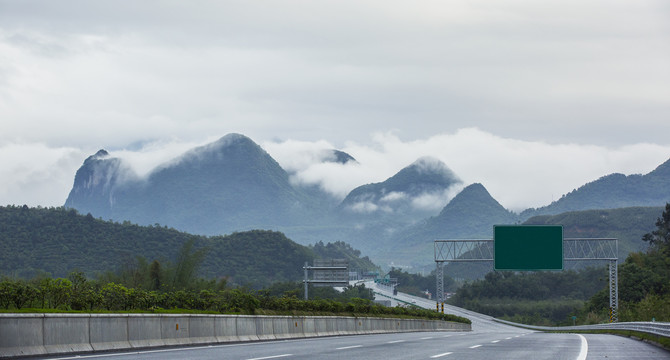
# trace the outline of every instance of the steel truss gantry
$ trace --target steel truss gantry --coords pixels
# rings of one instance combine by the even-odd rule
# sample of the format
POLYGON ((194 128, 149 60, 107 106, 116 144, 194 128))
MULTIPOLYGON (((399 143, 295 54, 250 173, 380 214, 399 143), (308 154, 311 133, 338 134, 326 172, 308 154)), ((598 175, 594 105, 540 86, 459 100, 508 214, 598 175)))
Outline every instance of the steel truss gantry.
MULTIPOLYGON (((609 278, 610 312, 610 322, 618 322, 618 273, 617 269, 618 253, 618 242, 616 238, 563 238, 563 261, 584 261, 595 260, 608 262, 609 278)), ((434 257, 436 264, 436 298, 438 305, 444 302, 444 263, 453 262, 494 262, 494 239, 463 239, 461 240, 434 240, 434 257)))

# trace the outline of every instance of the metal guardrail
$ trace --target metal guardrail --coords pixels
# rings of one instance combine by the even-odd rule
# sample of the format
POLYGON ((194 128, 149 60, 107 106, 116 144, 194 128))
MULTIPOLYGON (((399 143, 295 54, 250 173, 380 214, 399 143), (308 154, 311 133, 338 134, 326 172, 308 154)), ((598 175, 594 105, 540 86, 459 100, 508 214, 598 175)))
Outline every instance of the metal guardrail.
POLYGON ((666 322, 625 322, 576 326, 554 327, 536 326, 521 324, 503 320, 495 319, 496 321, 510 325, 531 329, 545 331, 558 331, 601 330, 619 330, 636 331, 659 336, 668 337, 670 338, 670 323, 666 322))
MULTIPOLYGON (((536 326, 517 323, 500 319, 492 318, 495 321, 513 326, 542 331, 578 331, 582 330, 586 331, 591 330, 619 330, 636 331, 654 335, 666 337, 670 338, 670 322, 621 322, 601 324, 556 327, 536 326)), ((378 292, 373 290, 373 293, 408 305, 418 306, 417 305, 390 295, 378 292)))

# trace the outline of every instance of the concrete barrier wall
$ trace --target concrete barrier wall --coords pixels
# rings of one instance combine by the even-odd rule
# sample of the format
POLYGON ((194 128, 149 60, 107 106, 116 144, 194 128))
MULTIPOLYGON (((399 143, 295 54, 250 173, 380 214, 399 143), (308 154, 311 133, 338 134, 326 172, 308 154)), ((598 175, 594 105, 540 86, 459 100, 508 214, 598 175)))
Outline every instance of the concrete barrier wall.
POLYGON ((342 335, 421 331, 471 331, 471 325, 439 321, 399 319, 336 317, 267 316, 176 314, 0 314, 0 358, 41 355, 80 353, 125 349, 186 345, 222 343, 342 335))

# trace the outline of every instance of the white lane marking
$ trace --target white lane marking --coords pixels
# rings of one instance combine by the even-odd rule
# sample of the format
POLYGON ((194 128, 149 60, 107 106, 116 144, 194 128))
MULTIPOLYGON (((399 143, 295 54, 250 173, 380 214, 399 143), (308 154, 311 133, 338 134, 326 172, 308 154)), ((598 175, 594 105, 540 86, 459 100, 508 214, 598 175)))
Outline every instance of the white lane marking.
POLYGON ((294 354, 281 354, 283 355, 278 355, 263 357, 247 359, 250 360, 260 360, 271 359, 285 357, 291 356, 294 354))
POLYGON ((509 340, 513 338, 512 337, 509 337, 505 338, 505 340, 509 340))
POLYGON ((579 334, 576 335, 579 336, 581 340, 581 345, 580 352, 576 360, 586 360, 587 355, 588 351, 588 343, 586 339, 583 335, 579 334))
POLYGON ((429 357, 432 358, 437 358, 445 356, 452 354, 452 352, 447 352, 445 353, 439 354, 431 356, 429 357))
POLYGON ((424 340, 433 339, 433 337, 425 337, 421 338, 421 340, 424 340))
POLYGON ((444 335, 443 338, 451 337, 453 335, 444 335))
POLYGON ((336 350, 342 350, 355 348, 359 348, 363 346, 364 345, 352 345, 354 346, 349 346, 336 348, 336 350))
POLYGON ((475 345, 468 348, 473 349, 483 346, 481 345, 475 345))
POLYGON ((491 341, 491 343, 497 343, 501 340, 493 340, 495 341, 491 341))
POLYGON ((100 354, 86 355, 79 355, 67 357, 54 358, 54 360, 66 360, 79 359, 96 358, 100 358, 118 356, 131 356, 135 355, 156 353, 173 352, 195 350, 212 348, 213 347, 230 347, 234 345, 244 345, 245 344, 233 344, 233 345, 207 346, 202 346, 190 347, 167 349, 148 350, 140 351, 134 351, 119 353, 100 354))
POLYGON ((386 342, 389 344, 398 343, 405 342, 405 340, 394 340, 396 341, 392 341, 386 342))

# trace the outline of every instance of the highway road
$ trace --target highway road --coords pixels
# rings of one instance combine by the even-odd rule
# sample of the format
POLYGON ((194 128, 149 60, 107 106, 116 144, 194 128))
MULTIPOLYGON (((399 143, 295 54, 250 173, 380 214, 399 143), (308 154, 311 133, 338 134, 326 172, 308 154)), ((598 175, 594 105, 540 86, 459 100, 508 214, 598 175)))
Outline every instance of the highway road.
POLYGON ((386 360, 405 359, 476 359, 486 360, 497 359, 570 360, 613 359, 670 359, 670 352, 636 340, 609 335, 554 334, 524 331, 513 328, 506 332, 493 331, 489 332, 475 331, 467 333, 425 332, 414 333, 347 336, 278 341, 151 350, 132 352, 108 353, 93 355, 58 357, 54 359, 100 359, 104 360, 151 359, 246 359, 251 360, 274 359, 382 359, 386 360))
MULTIPOLYGON (((204 346, 173 348, 73 356, 48 357, 48 359, 96 359, 107 360, 148 359, 217 359, 254 360, 277 359, 381 359, 385 360, 406 359, 438 359, 509 360, 530 359, 536 360, 649 359, 670 359, 670 352, 650 344, 627 338, 609 335, 543 333, 519 328, 495 322, 488 316, 445 305, 445 311, 472 319, 472 331, 464 333, 454 332, 426 332, 345 336, 204 346)), ((400 294, 394 297, 402 301, 414 302, 418 305, 432 309, 436 304, 427 300, 400 294)), ((386 290, 375 289, 381 294, 386 290)))

